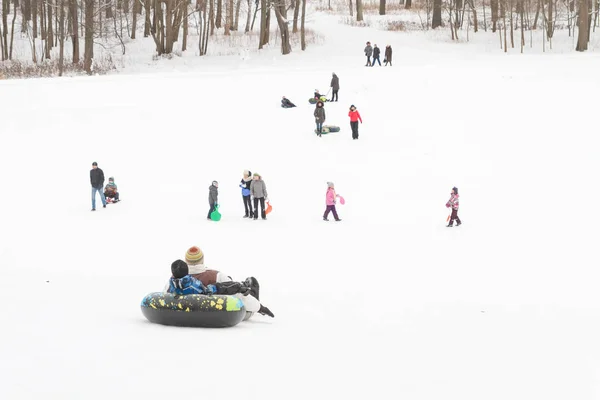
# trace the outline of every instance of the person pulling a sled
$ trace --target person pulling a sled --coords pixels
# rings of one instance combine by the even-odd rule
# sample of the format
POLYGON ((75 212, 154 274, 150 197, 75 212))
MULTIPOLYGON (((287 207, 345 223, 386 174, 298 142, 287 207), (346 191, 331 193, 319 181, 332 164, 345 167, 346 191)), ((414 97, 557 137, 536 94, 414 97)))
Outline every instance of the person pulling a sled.
POLYGON ((455 187, 452 188, 451 196, 446 205, 447 208, 452 208, 451 216, 449 223, 446 227, 453 227, 454 220, 458 221, 457 222, 457 226, 460 226, 462 222, 458 216, 459 202, 459 198, 458 189, 455 187))
POLYGON ((117 186, 114 181, 114 177, 109 177, 108 184, 105 186, 104 191, 104 195, 108 203, 109 202, 115 203, 119 201, 119 195, 117 186))
POLYGON ((210 187, 209 185, 209 207, 210 205, 209 211, 207 216, 207 220, 211 220, 211 215, 216 209, 218 202, 218 183, 217 181, 213 181, 211 185, 210 187))

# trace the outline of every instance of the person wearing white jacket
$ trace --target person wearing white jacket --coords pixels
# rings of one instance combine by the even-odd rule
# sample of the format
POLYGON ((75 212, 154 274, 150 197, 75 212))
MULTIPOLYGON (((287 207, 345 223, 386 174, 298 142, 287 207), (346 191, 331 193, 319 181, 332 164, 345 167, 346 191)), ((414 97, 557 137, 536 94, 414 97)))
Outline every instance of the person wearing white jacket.
MULTIPOLYGON (((193 246, 187 250, 185 257, 185 261, 188 265, 190 275, 200 281, 206 286, 217 283, 234 281, 231 277, 220 271, 216 270, 208 269, 204 263, 204 255, 201 249, 197 246, 193 246)), ((246 309, 247 313, 244 320, 248 320, 253 315, 257 312, 262 315, 267 315, 274 318, 274 314, 266 307, 261 304, 259 300, 259 286, 257 281, 254 277, 250 277, 243 283, 252 289, 251 294, 245 295, 239 293, 234 296, 239 298, 243 303, 246 309)), ((163 292, 167 292, 169 287, 168 283, 163 292)))

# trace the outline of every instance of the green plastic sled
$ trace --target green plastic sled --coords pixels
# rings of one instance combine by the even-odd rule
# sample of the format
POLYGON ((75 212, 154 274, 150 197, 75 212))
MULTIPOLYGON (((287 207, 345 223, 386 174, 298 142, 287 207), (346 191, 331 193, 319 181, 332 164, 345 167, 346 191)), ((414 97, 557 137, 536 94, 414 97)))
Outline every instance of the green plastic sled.
MULTIPOLYGON (((325 127, 323 127, 322 130, 321 134, 326 134, 330 133, 330 130, 325 127)), ((317 129, 314 130, 315 134, 319 134, 318 133, 317 129)))
POLYGON ((218 203, 216 206, 215 204, 215 209, 210 215, 211 220, 214 221, 218 221, 221 219, 221 215, 218 210, 219 206, 218 203))
POLYGON ((311 98, 308 100, 310 104, 316 104, 317 102, 318 101, 314 98, 311 98))
POLYGON ((340 127, 336 126, 325 125, 324 124, 323 129, 328 129, 328 132, 335 133, 333 132, 338 132, 340 131, 340 127))

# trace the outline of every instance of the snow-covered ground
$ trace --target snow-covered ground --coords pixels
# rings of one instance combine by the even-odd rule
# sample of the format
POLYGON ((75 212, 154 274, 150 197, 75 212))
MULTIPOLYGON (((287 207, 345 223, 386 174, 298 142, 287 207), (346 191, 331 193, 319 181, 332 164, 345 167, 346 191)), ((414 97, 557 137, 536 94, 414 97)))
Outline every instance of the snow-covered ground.
POLYGON ((286 57, 208 58, 202 69, 174 72, 165 61, 162 73, 0 82, 3 128, 0 134, 0 318, 0 398, 4 399, 227 398, 272 400, 381 398, 486 400, 499 399, 600 399, 600 296, 598 292, 598 172, 597 106, 594 102, 600 58, 596 53, 508 56, 502 53, 472 51, 476 47, 416 40, 410 35, 339 25, 338 17, 320 15, 311 26, 325 32, 326 43, 286 57), (205 251, 207 264, 240 279, 253 274, 261 283, 261 298, 277 318, 257 317, 232 329, 216 330, 165 327, 147 323, 138 307, 145 294, 162 289, 173 262, 195 243, 205 251), (263 174, 274 210, 266 222, 245 220, 238 183, 244 168, 263 174), (306 100, 315 88, 326 92, 332 71, 340 75, 340 102, 326 105, 327 123, 342 126, 342 132, 315 138, 312 111, 306 100), (107 176, 115 176, 124 202, 91 213, 89 171, 96 160, 107 176), (394 67, 365 69, 362 50, 365 40, 394 47, 394 67), (338 207, 342 223, 322 222, 327 181, 333 181, 347 205, 338 207), (462 227, 445 229, 449 191, 454 184, 460 189, 462 227), (220 181, 221 222, 205 221, 210 181, 220 181), (364 118, 359 141, 351 141, 346 112, 355 103, 364 118), (279 107, 282 94, 299 106, 286 111, 279 107))

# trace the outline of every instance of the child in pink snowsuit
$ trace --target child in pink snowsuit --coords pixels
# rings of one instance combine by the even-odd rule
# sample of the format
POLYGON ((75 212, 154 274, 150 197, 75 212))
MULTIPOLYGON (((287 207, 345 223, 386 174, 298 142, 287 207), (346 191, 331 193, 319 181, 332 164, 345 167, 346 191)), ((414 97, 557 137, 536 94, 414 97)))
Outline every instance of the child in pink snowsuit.
POLYGON ((335 193, 334 184, 331 182, 327 182, 328 188, 326 194, 326 209, 323 218, 324 221, 328 221, 328 216, 331 211, 336 221, 341 221, 338 216, 335 205, 337 197, 340 196, 335 193))
POLYGON ((449 223, 446 227, 452 227, 455 219, 457 222, 457 226, 461 226, 461 221, 457 214, 458 213, 459 205, 459 199, 458 190, 456 187, 452 187, 451 197, 447 203, 446 202, 446 207, 448 208, 452 207, 452 211, 449 223))

